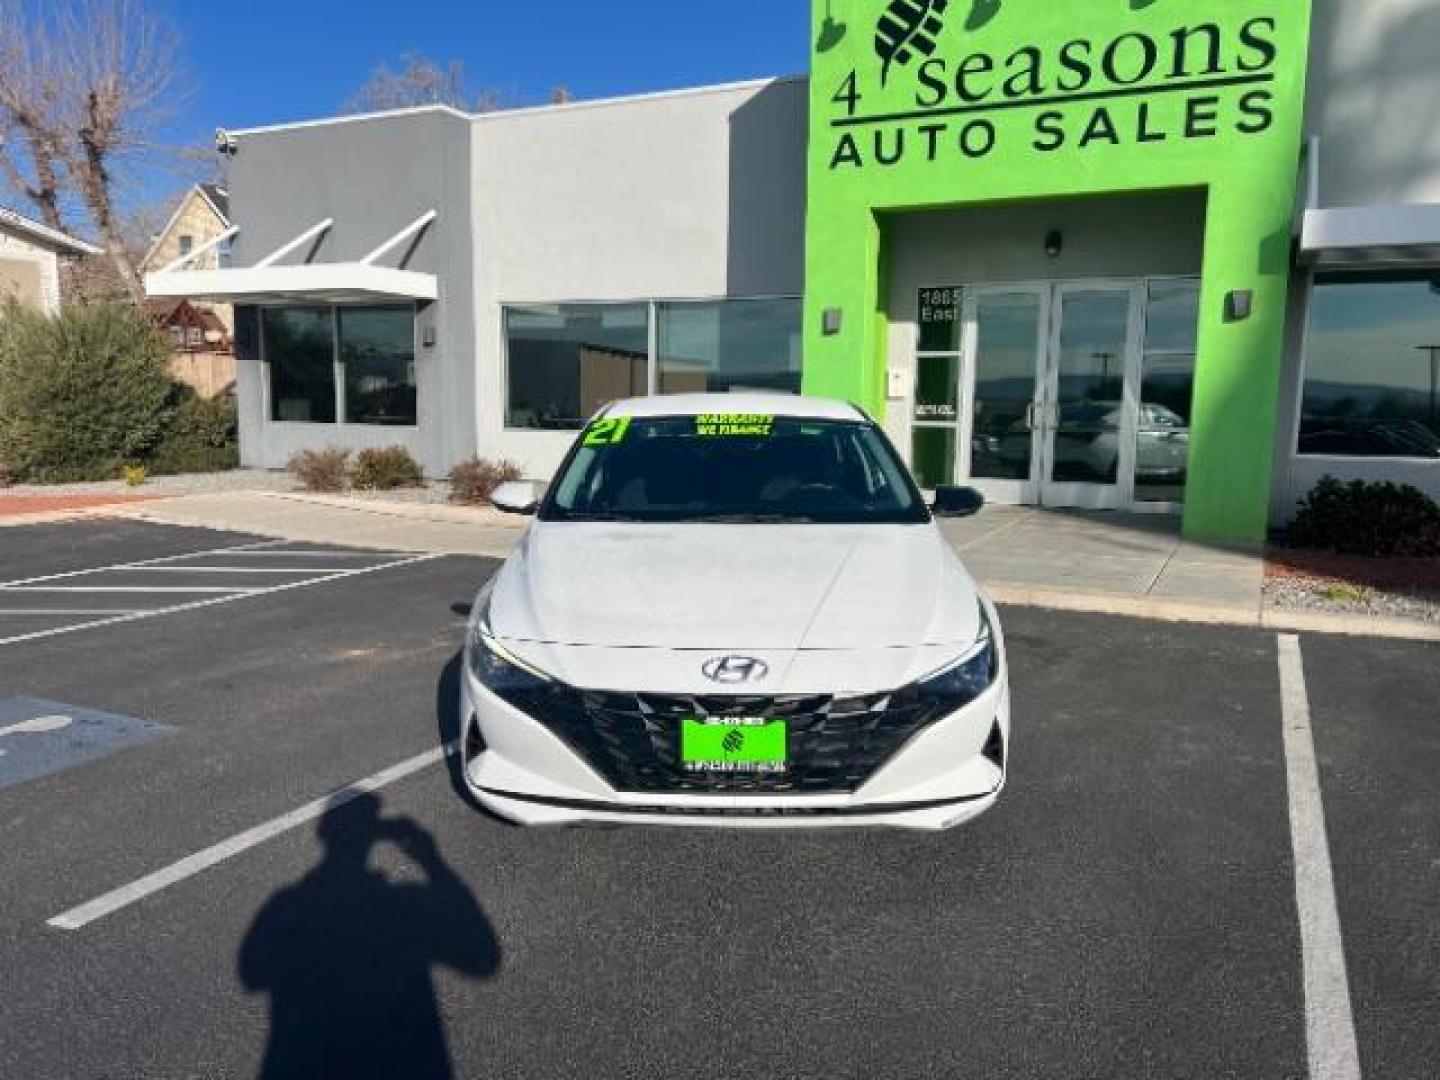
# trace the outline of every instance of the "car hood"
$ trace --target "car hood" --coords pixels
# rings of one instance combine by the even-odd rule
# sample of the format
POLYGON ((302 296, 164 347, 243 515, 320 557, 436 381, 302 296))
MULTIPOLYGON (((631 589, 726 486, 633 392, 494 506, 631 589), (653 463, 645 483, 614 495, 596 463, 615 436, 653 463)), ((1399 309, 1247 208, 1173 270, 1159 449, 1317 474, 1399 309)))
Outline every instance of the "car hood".
POLYGON ((899 650, 973 643, 981 631, 975 584, 934 525, 757 525, 550 523, 536 521, 497 576, 487 603, 491 631, 508 642, 610 649, 708 650, 713 652, 899 650))

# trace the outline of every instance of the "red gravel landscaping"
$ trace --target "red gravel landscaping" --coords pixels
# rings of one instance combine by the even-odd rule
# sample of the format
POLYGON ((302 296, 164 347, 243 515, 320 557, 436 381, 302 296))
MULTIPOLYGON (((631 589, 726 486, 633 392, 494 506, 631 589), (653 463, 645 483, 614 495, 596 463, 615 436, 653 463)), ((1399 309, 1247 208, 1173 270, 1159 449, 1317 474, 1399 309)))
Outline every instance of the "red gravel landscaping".
POLYGON ((1281 579, 1307 579, 1322 582, 1340 582, 1368 588, 1396 591, 1440 594, 1440 558, 1390 557, 1381 558, 1338 554, 1330 552, 1272 549, 1267 552, 1266 577, 1281 579))
POLYGON ((50 513, 148 501, 158 497, 151 495, 132 495, 8 496, 0 494, 0 517, 50 513))

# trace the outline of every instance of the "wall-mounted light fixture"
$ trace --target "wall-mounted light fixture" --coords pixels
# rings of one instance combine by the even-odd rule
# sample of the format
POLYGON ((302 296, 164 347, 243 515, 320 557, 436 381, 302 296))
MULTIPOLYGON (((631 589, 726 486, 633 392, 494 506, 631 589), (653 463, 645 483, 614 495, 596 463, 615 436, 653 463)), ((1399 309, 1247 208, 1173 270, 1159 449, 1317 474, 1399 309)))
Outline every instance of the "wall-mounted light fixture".
POLYGON ((822 331, 825 336, 837 336, 841 331, 843 323, 843 313, 841 308, 828 308, 823 311, 822 318, 822 331))
POLYGON ((1253 290, 1235 290, 1226 294, 1225 303, 1225 318, 1227 322, 1239 322, 1248 320, 1253 312, 1253 290))
POLYGON ((432 325, 426 325, 422 332, 422 345, 427 348, 431 348, 435 346, 437 339, 436 328, 432 325))
POLYGON ((1046 235, 1044 243, 1044 249, 1047 256, 1052 259, 1058 259, 1064 251, 1064 240, 1063 233, 1057 229, 1052 229, 1046 235))

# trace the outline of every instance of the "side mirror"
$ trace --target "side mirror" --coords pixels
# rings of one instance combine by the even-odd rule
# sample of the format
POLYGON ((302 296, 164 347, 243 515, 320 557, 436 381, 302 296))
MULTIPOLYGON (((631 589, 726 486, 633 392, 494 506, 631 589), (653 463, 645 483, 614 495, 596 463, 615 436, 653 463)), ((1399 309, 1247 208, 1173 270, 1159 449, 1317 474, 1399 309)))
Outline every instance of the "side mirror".
POLYGON ((971 487, 944 486, 936 489, 935 496, 931 508, 935 516, 947 518, 961 518, 974 516, 985 506, 985 499, 982 493, 971 487))
POLYGON ((532 481, 513 481, 500 484, 491 495, 491 503, 496 509, 509 514, 528 516, 537 513, 544 489, 542 485, 532 481))

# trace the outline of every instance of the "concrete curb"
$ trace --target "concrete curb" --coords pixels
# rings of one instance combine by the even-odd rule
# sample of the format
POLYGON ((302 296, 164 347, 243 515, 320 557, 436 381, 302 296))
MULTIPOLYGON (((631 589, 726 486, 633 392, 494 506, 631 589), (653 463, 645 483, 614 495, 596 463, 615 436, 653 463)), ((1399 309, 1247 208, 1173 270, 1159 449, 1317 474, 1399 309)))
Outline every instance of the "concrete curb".
POLYGON ((11 514, 0 517, 0 528, 18 527, 69 522, 99 516, 112 516, 117 509, 128 509, 137 504, 115 504, 98 507, 20 514, 11 514))
POLYGON ((1274 608, 1255 609, 1246 605, 1167 600, 1074 590, 1059 590, 1002 583, 981 583, 995 602, 1002 604, 1165 621, 1344 636, 1357 636, 1440 643, 1440 624, 1388 617, 1288 611, 1274 608))
POLYGON ((385 502, 350 496, 294 492, 271 492, 246 492, 278 499, 382 516, 451 524, 473 524, 522 530, 528 522, 526 518, 497 511, 487 507, 470 507, 435 504, 418 504, 385 502))

